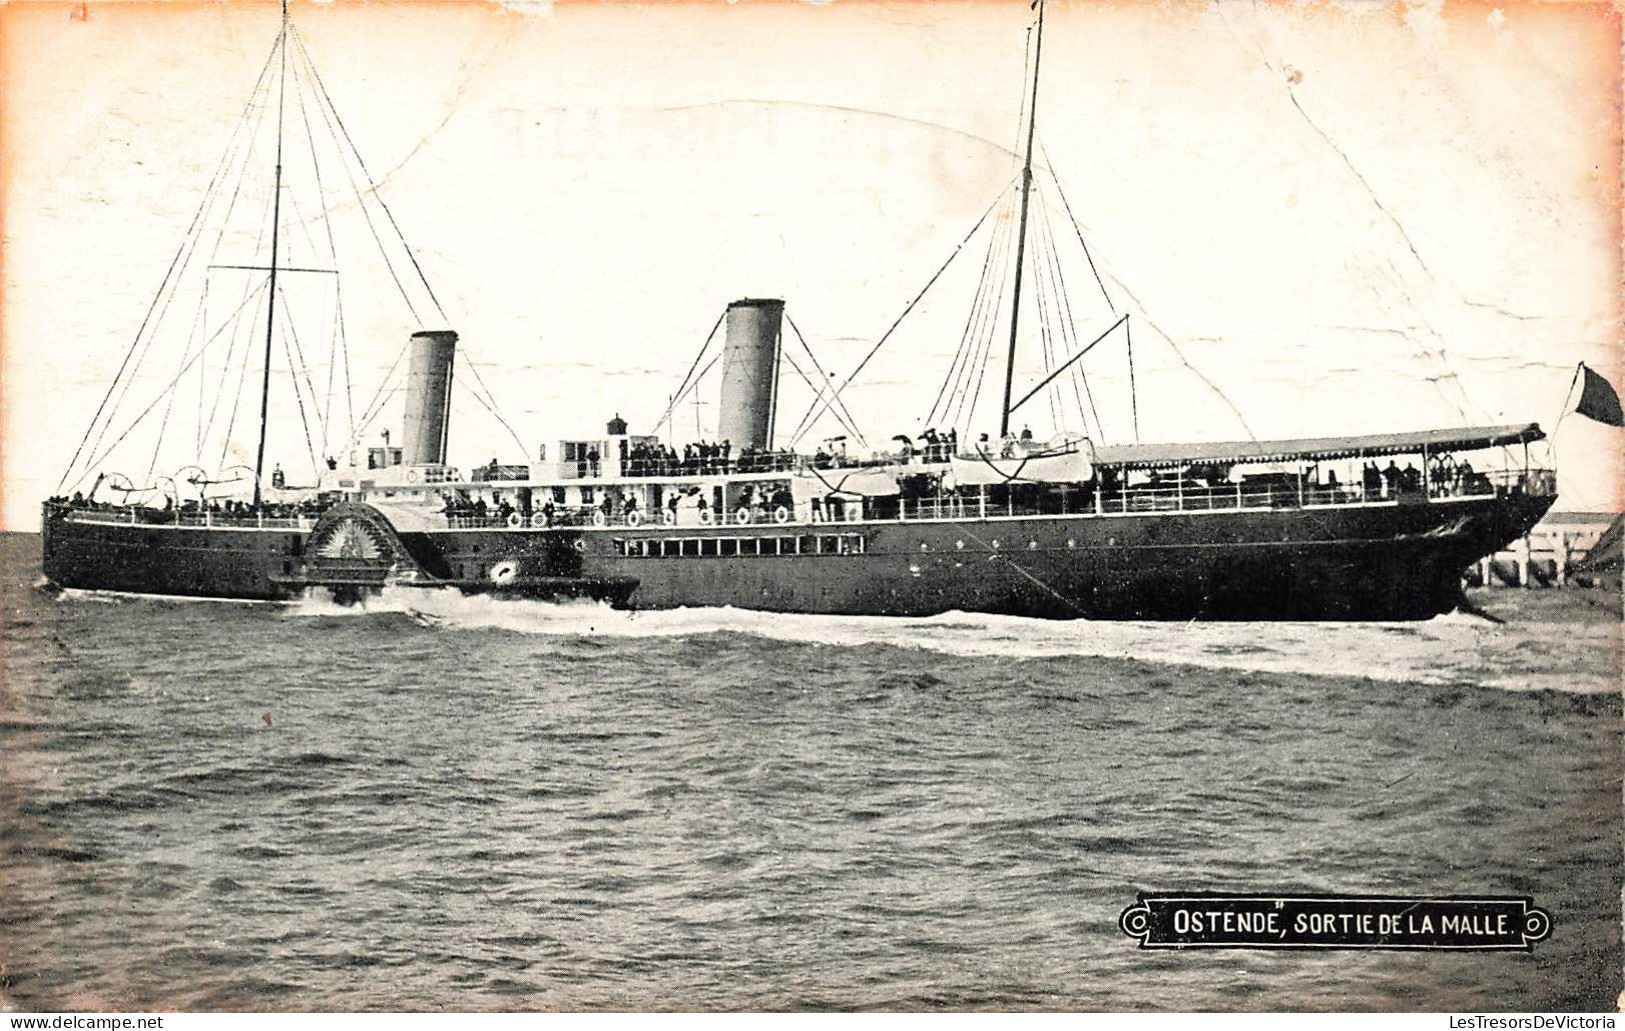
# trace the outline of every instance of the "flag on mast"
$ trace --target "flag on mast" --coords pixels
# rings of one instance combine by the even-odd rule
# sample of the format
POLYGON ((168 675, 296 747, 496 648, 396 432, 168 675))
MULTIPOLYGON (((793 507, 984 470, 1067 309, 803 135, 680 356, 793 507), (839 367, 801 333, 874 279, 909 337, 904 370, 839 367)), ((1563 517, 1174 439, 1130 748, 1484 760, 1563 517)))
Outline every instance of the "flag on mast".
POLYGON ((1612 426, 1625 426, 1625 415, 1622 411, 1619 396, 1611 384, 1602 376, 1581 363, 1580 370, 1584 376, 1584 382, 1575 412, 1597 421, 1612 426))

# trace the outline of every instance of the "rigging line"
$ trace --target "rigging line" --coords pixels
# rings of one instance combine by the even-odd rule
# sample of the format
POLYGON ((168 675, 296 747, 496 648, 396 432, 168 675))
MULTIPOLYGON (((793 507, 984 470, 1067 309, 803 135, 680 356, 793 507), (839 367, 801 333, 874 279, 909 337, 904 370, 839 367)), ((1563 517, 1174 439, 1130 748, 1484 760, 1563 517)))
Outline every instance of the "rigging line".
MULTIPOLYGON (((257 322, 260 311, 259 290, 255 290, 256 301, 251 318, 245 323, 250 326, 250 334, 243 347, 243 355, 240 365, 238 385, 233 393, 233 403, 227 425, 224 430, 220 455, 216 468, 223 468, 229 450, 249 365, 254 352, 252 329, 257 322)), ((268 298, 269 279, 264 280, 264 287, 268 298)), ((234 328, 234 341, 237 332, 234 328)))
MULTIPOLYGON (((788 352, 782 356, 816 394, 819 388, 788 352)), ((860 446, 867 447, 856 430, 842 415, 839 410, 831 410, 843 430, 859 440, 860 446)))
POLYGON ((370 174, 356 146, 346 130, 321 77, 307 51, 301 35, 294 27, 293 36, 305 60, 315 85, 332 111, 333 117, 356 159, 358 165, 369 184, 369 191, 384 212, 431 301, 444 321, 446 316, 423 271, 370 174))
MULTIPOLYGON (((1010 250, 1011 238, 1015 236, 1015 231, 1011 229, 1005 233, 1004 251, 999 260, 1001 275, 995 295, 995 303, 986 323, 986 334, 978 361, 977 379, 967 407, 963 409, 967 423, 967 438, 970 432, 970 426, 975 417, 975 412, 991 358, 1005 294, 1005 286, 1009 281, 1011 269, 1003 262, 1010 250)), ((1014 197, 1012 193, 1011 208, 1015 206, 1014 197)))
POLYGON ((166 384, 143 410, 134 418, 120 435, 90 462, 75 483, 88 474, 89 469, 107 458, 118 446, 175 388, 189 369, 201 359, 208 348, 220 334, 218 330, 216 335, 204 344, 181 369, 179 373, 166 384))
MULTIPOLYGON (((214 401, 211 406, 210 415, 204 426, 204 437, 212 429, 215 416, 224 393, 224 384, 229 376, 230 362, 231 355, 236 351, 238 337, 245 323, 237 322, 233 324, 233 334, 226 361, 223 366, 214 401)), ((264 238, 265 227, 272 207, 273 195, 268 193, 260 214, 252 257, 257 261, 264 238)), ((233 315, 228 317, 228 323, 239 313, 251 297, 251 291, 257 291, 252 277, 245 277, 243 281, 242 294, 237 308, 233 315)), ((245 157, 244 171, 246 176, 247 163, 252 159, 252 145, 245 157)), ((252 331, 244 347, 252 349, 252 331)), ((223 227, 216 243, 217 249, 224 235, 223 227)), ((240 376, 238 391, 242 389, 243 377, 240 376)), ((234 398, 233 411, 239 402, 240 398, 234 398)), ((196 459, 201 463, 201 446, 196 459)), ((257 322, 258 307, 256 302, 255 313, 257 322)), ((221 455, 224 461, 224 448, 221 455)), ((254 133, 258 132, 258 123, 254 133)))
MULTIPOLYGON (((886 342, 897 327, 908 315, 936 282, 991 213, 999 201, 997 197, 959 243, 943 264, 930 278, 925 285, 880 338, 874 346, 835 392, 836 396, 848 386, 886 342)), ((809 416, 815 420, 822 412, 815 414, 811 408, 808 415, 804 415, 791 438, 792 447, 809 425, 809 416)), ((819 402, 815 401, 813 409, 819 408, 819 402)), ((829 403, 826 399, 823 404, 826 409, 829 403)), ((1004 191, 1000 190, 1001 198, 1004 191)))
MULTIPOLYGON (((314 239, 309 230, 308 222, 304 217, 298 203, 297 194, 294 190, 288 188, 287 192, 289 202, 292 208, 292 219, 296 221, 305 237, 313 258, 312 266, 315 266, 315 258, 319 257, 314 239)), ((292 252, 292 234, 288 232, 289 240, 289 251, 284 268, 288 269, 294 264, 294 256, 292 252)), ((289 223, 284 219, 284 227, 289 223)))
MULTIPOLYGON (((317 193, 323 211, 321 220, 328 245, 328 262, 335 270, 339 267, 331 218, 326 215, 326 191, 322 176, 319 157, 305 97, 306 85, 296 62, 294 79, 296 100, 301 123, 306 130, 307 147, 317 193)), ((340 337, 339 285, 336 277, 334 289, 335 313, 329 340, 328 373, 322 409, 323 438, 322 450, 325 455, 329 446, 333 419, 332 398, 336 352, 340 337)), ((349 417, 353 424, 353 411, 349 417)))
MULTIPOLYGON (((206 407, 207 371, 206 365, 199 368, 198 381, 197 407, 195 425, 194 457, 201 454, 202 444, 203 414, 206 407)), ((204 322, 203 333, 207 335, 207 325, 206 318, 208 297, 212 278, 206 274, 200 303, 204 313, 204 322)))
MULTIPOLYGON (((819 374, 822 386, 814 388, 815 396, 824 390, 833 389, 829 382, 830 376, 822 367, 808 343, 791 316, 786 312, 785 317, 798 341, 812 363, 813 367, 819 374)), ((866 440, 857 426, 857 421, 842 399, 837 398, 836 403, 845 415, 844 427, 855 436, 860 446, 868 447, 866 440)))
MULTIPOLYGON (((369 231, 390 274, 414 322, 422 322, 388 254, 365 202, 362 192, 340 150, 340 161, 369 231)), ((299 35, 295 30, 294 37, 300 55, 320 91, 316 99, 326 101, 317 105, 330 136, 337 146, 340 133, 333 127, 338 112, 330 111, 332 100, 327 94, 299 35)))
POLYGON ((943 416, 947 415, 947 405, 942 404, 946 399, 950 406, 954 395, 949 390, 950 382, 957 388, 960 380, 963 376, 963 367, 969 361, 972 331, 986 302, 988 281, 995 251, 1000 235, 1001 222, 996 224, 994 232, 990 236, 982 267, 978 276, 977 285, 956 352, 937 395, 928 412, 925 422, 928 426, 935 421, 939 406, 943 407, 943 416))
MULTIPOLYGON (((297 376, 289 376, 300 414, 313 474, 319 480, 320 475, 303 398, 303 393, 300 389, 297 376)), ((285 322, 278 330, 291 369, 294 365, 294 354, 289 345, 290 336, 288 330, 288 326, 285 322)), ((284 295, 283 306, 286 312, 286 300, 284 295)))
MULTIPOLYGON (((169 397, 154 445, 152 454, 145 477, 151 478, 174 405, 175 400, 181 393, 178 376, 176 389, 169 393, 169 397)), ((200 301, 188 339, 187 345, 182 354, 182 370, 186 368, 185 359, 190 356, 193 346, 197 340, 198 329, 201 321, 204 297, 200 297, 200 301)))
POLYGON ((400 388, 390 386, 394 376, 399 367, 399 362, 388 371, 385 378, 380 384, 379 390, 375 397, 375 405, 371 406, 364 410, 363 418, 357 429, 357 443, 370 426, 382 413, 387 402, 400 388))
POLYGON ((1110 309, 1115 315, 1116 309, 1105 287, 1101 276, 1081 231, 1081 227, 1073 213, 1063 187, 1050 162, 1042 143, 1039 145, 1044 157, 1044 166, 1056 188, 1082 248, 1087 262, 1110 309))
MULTIPOLYGON (((162 300, 155 317, 151 321, 150 330, 130 370, 129 378, 125 380, 91 451, 97 451, 112 423, 112 417, 122 405, 157 337, 158 332, 179 294, 181 283, 207 232, 203 225, 218 199, 223 178, 234 150, 238 130, 234 129, 226 151, 204 191, 204 198, 183 242, 184 255, 174 273, 160 289, 159 296, 162 300)), ((253 144, 265 109, 262 105, 256 115, 249 137, 248 154, 252 154, 253 144)), ((238 187, 246 170, 246 160, 244 170, 239 176, 238 187)), ((245 108, 244 119, 249 111, 245 108)))
MULTIPOLYGON (((306 388, 310 395, 312 408, 315 411, 315 391, 308 374, 308 366, 304 357, 302 347, 297 336, 297 331, 285 289, 279 287, 277 292, 284 314, 284 329, 292 343, 293 352, 298 358, 298 366, 290 366, 290 372, 297 370, 298 374, 303 377, 306 388)), ((316 410, 318 425, 322 430, 324 442, 326 437, 326 429, 319 410, 316 410)), ((298 388, 297 376, 294 380, 296 392, 298 388)), ((288 340, 284 340, 286 352, 288 340)))
POLYGON ((1068 367, 1082 358, 1094 347, 1127 321, 1128 316, 1125 312, 1110 326, 1079 352, 1070 358, 1067 362, 1021 398, 1010 410, 1012 411, 1019 407, 1068 367))
MULTIPOLYGON (((1023 71, 1018 92, 1018 118, 1016 124, 1016 141, 1010 149, 1011 160, 1010 171, 1012 185, 1021 160, 1019 143, 1028 112, 1027 78, 1033 54, 1033 26, 1029 25, 1025 31, 1023 71)), ((990 242, 982 274, 978 281, 977 294, 973 297, 971 313, 967 318, 966 330, 961 339, 960 350, 965 350, 967 341, 980 339, 972 336, 971 331, 979 309, 986 310, 989 266, 998 238, 996 234, 990 242)), ((981 351, 973 345, 965 354, 966 361, 960 366, 960 351, 956 351, 955 358, 944 381, 944 390, 951 378, 955 388, 948 398, 959 398, 959 411, 963 411, 964 390, 969 386, 969 372, 972 355, 981 351), (960 371, 954 372, 957 364, 960 371)), ((929 424, 936 419, 937 400, 925 420, 929 424)), ((950 422, 950 426, 957 426, 957 414, 950 422)), ((948 410, 945 406, 943 413, 944 418, 948 418, 948 410)), ((942 391, 939 390, 938 401, 942 400, 942 391)))
MULTIPOLYGON (((685 394, 688 387, 689 381, 722 324, 726 314, 726 307, 708 334, 680 384, 679 389, 675 397, 685 394)), ((660 426, 664 425, 675 410, 677 404, 675 401, 670 404, 653 428, 652 432, 658 435, 660 426)))
POLYGON ((1128 361, 1128 366, 1131 390, 1131 407, 1135 442, 1139 444, 1140 438, 1138 426, 1137 405, 1137 391, 1135 380, 1131 333, 1131 325, 1125 322, 1125 339, 1128 361))
POLYGON ((519 447, 522 454, 529 456, 530 450, 501 414, 495 395, 485 383, 472 354, 472 349, 465 346, 464 350, 466 367, 472 373, 477 384, 484 390, 489 401, 489 407, 492 414, 508 433, 519 447))
MULTIPOLYGON (((1055 364, 1055 349, 1051 323, 1051 315, 1058 321, 1058 313, 1049 305, 1050 299, 1046 293, 1042 266, 1038 261, 1042 236, 1036 224, 1033 228, 1035 265, 1033 279, 1040 343, 1040 356, 1044 364, 1044 373, 1051 373, 1055 364)), ((1047 393, 1047 399, 1051 410, 1052 426, 1058 431, 1063 427, 1060 416, 1060 406, 1057 402, 1058 391, 1053 382, 1054 377, 1050 377, 1051 385, 1047 393)))
MULTIPOLYGON (((1054 250, 1052 237, 1046 232, 1048 215, 1042 189, 1035 185, 1038 196, 1034 254, 1039 267, 1035 270, 1035 281, 1044 287, 1054 320, 1051 332, 1051 352, 1046 359, 1053 362, 1056 355, 1070 353, 1072 340, 1065 304, 1064 283, 1057 273, 1057 256, 1054 250)), ((1067 380, 1077 403, 1077 408, 1086 436, 1089 432, 1087 412, 1075 376, 1078 366, 1074 365, 1067 380)), ((1057 383, 1053 389, 1061 410, 1065 408, 1061 385, 1057 383)))
POLYGON ((305 98, 305 84, 296 62, 294 79, 296 99, 302 123, 306 130, 308 151, 318 196, 320 200, 322 209, 321 219, 329 247, 328 257, 332 267, 339 268, 331 219, 326 212, 327 196, 322 176, 318 152, 305 98))
POLYGON ((466 360, 464 364, 473 374, 478 385, 485 390, 490 402, 486 406, 492 415, 507 432, 520 449, 521 454, 528 457, 530 450, 499 411, 495 396, 485 384, 478 370, 477 365, 465 347, 466 360))
POLYGON ((1081 616, 1086 615, 1086 610, 1073 599, 1056 589, 1012 559, 1007 551, 994 550, 988 541, 975 532, 968 523, 953 521, 948 524, 957 526, 968 536, 989 549, 992 558, 1001 559, 1011 568, 1041 589, 1050 594, 1081 616))
POLYGON ((154 297, 120 366, 96 410, 90 423, 57 485, 58 492, 71 473, 92 433, 99 422, 109 400, 118 386, 131 357, 134 353, 183 252, 186 248, 187 242, 202 220, 215 184, 226 165, 231 148, 230 141, 235 140, 253 107, 254 99, 266 79, 275 51, 275 47, 268 55, 255 86, 229 138, 227 151, 222 157, 209 184, 205 187, 203 199, 167 270, 157 293, 154 297))
POLYGON ((968 439, 974 419, 975 396, 979 396, 979 388, 991 350, 999 313, 1002 309, 1003 285, 1007 280, 1009 270, 1006 261, 1012 231, 1008 217, 1014 210, 1013 194, 1007 198, 1007 206, 1000 223, 992 275, 984 289, 983 303, 972 338, 972 350, 955 386, 956 402, 950 421, 956 428, 963 417, 968 439))
MULTIPOLYGON (((1066 289, 1057 245, 1047 205, 1041 205, 1041 238, 1048 240, 1047 251, 1051 272, 1055 280, 1063 308, 1063 333, 1070 333, 1070 340, 1066 347, 1068 351, 1078 350, 1076 323, 1070 304, 1069 293, 1066 289)), ((1106 434, 1081 362, 1072 367, 1076 377, 1069 377, 1076 397, 1079 381, 1088 400, 1088 411, 1093 414, 1099 439, 1102 443, 1106 443, 1106 434)), ((1083 412, 1083 397, 1077 397, 1081 416, 1083 412)))
POLYGON ((353 394, 349 354, 343 318, 341 280, 335 280, 335 303, 337 322, 337 329, 341 344, 341 353, 343 358, 346 399, 346 408, 349 431, 352 441, 356 439, 355 420, 353 405, 353 394))
POLYGON ((380 400, 389 381, 399 367, 409 348, 403 343, 394 361, 386 372, 380 383, 377 391, 364 408, 362 424, 357 430, 357 434, 364 431, 366 427, 376 415, 374 408, 380 404, 380 400))
MULTIPOLYGON (((335 309, 330 325, 329 342, 329 350, 327 362, 327 375, 322 406, 324 427, 323 432, 322 449, 324 456, 327 455, 331 432, 330 428, 333 422, 332 399, 337 354, 338 332, 337 314, 335 309)), ((337 284, 335 279, 335 296, 337 284)))
MULTIPOLYGON (((113 422, 113 416, 122 406, 157 338, 159 328, 167 316, 180 289, 180 284, 203 236, 203 232, 190 230, 182 245, 184 253, 172 278, 167 277, 155 300, 158 305, 156 317, 151 320, 150 329, 135 356, 134 364, 129 367, 129 376, 123 380, 106 420, 102 425, 90 450, 92 454, 99 450, 113 422)), ((200 211, 200 216, 211 206, 216 195, 212 181, 200 211)))
MULTIPOLYGON (((669 407, 672 412, 692 393, 696 390, 706 374, 720 361, 721 355, 713 357, 699 372, 681 394, 675 395, 673 404, 669 407)), ((659 427, 658 423, 654 432, 658 432, 659 427)), ((700 432, 697 427, 696 434, 700 432)))
MULTIPOLYGON (((832 389, 832 385, 828 382, 830 377, 822 367, 792 317, 786 312, 784 316, 798 341, 820 377, 821 385, 816 385, 803 373, 803 378, 808 380, 809 387, 813 389, 815 399, 821 395, 824 390, 832 389)), ((842 400, 837 398, 835 402, 838 408, 837 418, 842 424, 843 429, 855 437, 860 446, 867 447, 866 440, 856 426, 857 421, 842 400)))

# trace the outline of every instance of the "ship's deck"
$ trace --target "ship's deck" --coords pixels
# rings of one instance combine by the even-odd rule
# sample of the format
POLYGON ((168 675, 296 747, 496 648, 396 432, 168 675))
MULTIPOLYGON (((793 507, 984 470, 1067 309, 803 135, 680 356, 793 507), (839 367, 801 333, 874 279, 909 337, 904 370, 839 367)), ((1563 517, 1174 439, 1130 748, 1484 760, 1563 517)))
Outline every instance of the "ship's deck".
MULTIPOLYGON (((742 519, 737 511, 717 520, 688 510, 654 519, 638 513, 619 513, 612 519, 593 506, 556 507, 548 520, 498 515, 447 514, 443 517, 446 530, 574 528, 587 529, 758 524, 804 525, 840 522, 1112 516, 1154 513, 1175 515, 1233 511, 1370 507, 1449 502, 1517 493, 1541 497, 1556 495, 1555 472, 1544 469, 1485 472, 1459 482, 1431 484, 1424 490, 1394 490, 1357 483, 1340 486, 1319 485, 1301 480, 1210 485, 1180 479, 1172 483, 1138 484, 1103 491, 1084 484, 1023 484, 944 493, 924 498, 876 498, 865 504, 850 500, 833 515, 798 504, 794 511, 755 507, 742 519)), ((59 516, 74 522, 175 527, 309 532, 321 517, 319 511, 291 516, 123 506, 76 507, 57 505, 59 516)))

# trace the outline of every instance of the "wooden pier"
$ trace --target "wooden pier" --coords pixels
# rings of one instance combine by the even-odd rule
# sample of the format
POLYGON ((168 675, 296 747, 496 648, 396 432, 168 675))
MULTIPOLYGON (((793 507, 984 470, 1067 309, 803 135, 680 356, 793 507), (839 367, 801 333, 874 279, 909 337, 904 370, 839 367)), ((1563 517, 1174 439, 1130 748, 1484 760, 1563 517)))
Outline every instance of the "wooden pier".
POLYGON ((1464 573, 1464 582, 1471 587, 1561 588, 1570 585, 1575 565, 1583 560, 1613 522, 1614 516, 1606 513, 1551 513, 1526 536, 1506 549, 1481 560, 1464 573))

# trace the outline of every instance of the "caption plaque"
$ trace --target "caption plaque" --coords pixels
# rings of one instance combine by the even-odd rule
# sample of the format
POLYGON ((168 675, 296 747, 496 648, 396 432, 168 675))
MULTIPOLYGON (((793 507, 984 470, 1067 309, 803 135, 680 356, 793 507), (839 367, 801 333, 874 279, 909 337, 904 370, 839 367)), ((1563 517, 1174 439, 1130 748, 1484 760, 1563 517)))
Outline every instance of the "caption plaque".
POLYGON ((1119 922, 1124 933, 1138 940, 1141 948, 1389 949, 1479 951, 1527 951, 1552 933, 1551 916, 1526 897, 1325 895, 1311 894, 1253 895, 1190 893, 1140 893, 1137 901, 1122 912, 1119 922))

